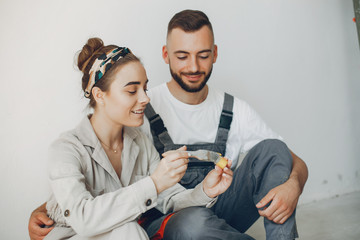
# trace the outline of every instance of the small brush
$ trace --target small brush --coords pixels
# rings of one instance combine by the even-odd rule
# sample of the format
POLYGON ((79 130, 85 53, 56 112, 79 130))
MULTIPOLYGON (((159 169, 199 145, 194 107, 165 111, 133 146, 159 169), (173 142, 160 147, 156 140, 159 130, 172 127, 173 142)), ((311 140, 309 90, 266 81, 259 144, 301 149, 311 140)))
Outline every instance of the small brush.
POLYGON ((187 151, 190 155, 190 157, 193 157, 199 160, 204 161, 214 162, 217 165, 223 169, 227 164, 227 159, 222 157, 221 154, 213 151, 206 150, 200 149, 202 150, 191 151, 187 151))

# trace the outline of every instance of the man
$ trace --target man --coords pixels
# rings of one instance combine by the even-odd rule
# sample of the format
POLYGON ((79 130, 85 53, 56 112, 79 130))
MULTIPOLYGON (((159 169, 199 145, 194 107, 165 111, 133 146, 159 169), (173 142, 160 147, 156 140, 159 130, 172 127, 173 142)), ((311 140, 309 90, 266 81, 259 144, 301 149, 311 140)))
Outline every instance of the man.
MULTIPOLYGON (((217 57, 217 47, 214 43, 214 37, 212 27, 206 15, 200 11, 186 10, 176 14, 168 24, 167 44, 162 49, 163 59, 169 65, 172 79, 167 83, 150 90, 151 105, 147 107, 146 115, 149 120, 142 128, 153 140, 156 147, 160 154, 171 149, 175 149, 180 145, 186 145, 188 150, 207 149, 219 152, 233 160, 234 177, 232 185, 224 194, 220 195, 216 203, 211 209, 203 208, 190 208, 179 211, 167 219, 164 232, 164 239, 252 239, 244 233, 260 216, 264 216, 267 239, 293 239, 297 237, 295 218, 295 208, 306 181, 308 173, 305 163, 287 148, 279 136, 269 128, 249 105, 238 99, 211 88, 207 84, 217 57)), ((187 188, 195 186, 214 166, 194 160, 189 163, 188 170, 180 183, 187 188)), ((48 225, 43 206, 33 212, 29 225, 30 236, 38 236, 50 230, 39 229, 40 224, 48 225)), ((150 237, 160 228, 164 216, 144 226, 150 237)))

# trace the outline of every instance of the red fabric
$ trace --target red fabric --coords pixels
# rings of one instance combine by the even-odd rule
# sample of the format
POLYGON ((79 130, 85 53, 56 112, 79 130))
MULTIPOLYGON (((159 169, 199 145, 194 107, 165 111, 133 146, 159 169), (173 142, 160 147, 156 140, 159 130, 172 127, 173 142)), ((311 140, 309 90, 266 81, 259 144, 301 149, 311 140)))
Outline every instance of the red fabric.
POLYGON ((161 240, 163 239, 165 227, 170 218, 172 217, 174 213, 173 213, 169 215, 163 220, 163 221, 161 225, 159 230, 157 231, 155 235, 150 238, 152 240, 161 240))
POLYGON ((145 223, 146 219, 147 218, 139 217, 141 218, 137 221, 140 226, 141 226, 145 223))

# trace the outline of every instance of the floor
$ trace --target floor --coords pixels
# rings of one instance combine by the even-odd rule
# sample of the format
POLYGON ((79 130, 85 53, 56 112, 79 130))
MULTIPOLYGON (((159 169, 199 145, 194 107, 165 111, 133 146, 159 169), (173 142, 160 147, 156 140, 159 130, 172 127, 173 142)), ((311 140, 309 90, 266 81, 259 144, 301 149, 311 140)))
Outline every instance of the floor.
MULTIPOLYGON (((299 240, 319 240, 317 239, 336 240, 343 239, 350 240, 360 240, 360 192, 356 192, 334 198, 307 204, 301 205, 297 208, 297 212, 296 216, 299 235, 299 240)), ((262 219, 260 219, 246 232, 257 240, 265 239, 265 233, 262 219)))

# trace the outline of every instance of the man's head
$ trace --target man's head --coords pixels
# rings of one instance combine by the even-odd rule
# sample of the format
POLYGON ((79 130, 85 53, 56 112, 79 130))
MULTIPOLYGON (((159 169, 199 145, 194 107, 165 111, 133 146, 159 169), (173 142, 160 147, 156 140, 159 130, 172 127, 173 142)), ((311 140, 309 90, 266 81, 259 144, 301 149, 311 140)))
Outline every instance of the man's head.
POLYGON ((211 74, 213 63, 216 63, 217 53, 217 47, 214 43, 214 37, 211 23, 206 15, 202 11, 188 10, 184 10, 174 15, 174 16, 170 21, 168 26, 167 41, 167 45, 163 47, 163 57, 165 61, 169 65, 172 77, 186 92, 198 92, 204 87, 211 74))
POLYGON ((169 35, 173 29, 178 28, 179 28, 185 32, 194 32, 198 30, 204 26, 208 26, 213 36, 213 32, 212 25, 209 20, 206 14, 200 11, 196 10, 183 10, 183 11, 176 13, 170 21, 168 25, 167 37, 169 35))

